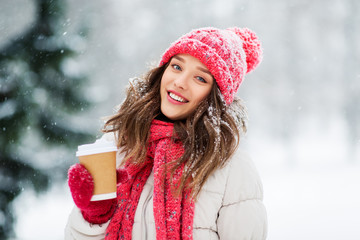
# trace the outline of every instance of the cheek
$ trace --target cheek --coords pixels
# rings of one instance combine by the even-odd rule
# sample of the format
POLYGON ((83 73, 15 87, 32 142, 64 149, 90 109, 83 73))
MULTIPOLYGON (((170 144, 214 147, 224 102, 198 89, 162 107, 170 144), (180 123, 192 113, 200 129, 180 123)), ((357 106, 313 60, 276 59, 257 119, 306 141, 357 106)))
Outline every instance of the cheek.
POLYGON ((169 82, 169 80, 171 77, 171 72, 167 69, 166 68, 162 76, 161 81, 165 83, 169 82))
POLYGON ((209 95, 211 91, 211 87, 210 89, 208 88, 204 89, 200 89, 194 92, 195 95, 196 93, 197 98, 197 102, 199 103, 206 99, 209 95))
POLYGON ((166 85, 167 83, 166 78, 162 77, 161 79, 160 86, 160 94, 162 94, 165 90, 166 85))
POLYGON ((166 91, 165 90, 169 83, 168 78, 165 77, 167 76, 163 76, 161 80, 160 86, 160 90, 162 91, 166 91))

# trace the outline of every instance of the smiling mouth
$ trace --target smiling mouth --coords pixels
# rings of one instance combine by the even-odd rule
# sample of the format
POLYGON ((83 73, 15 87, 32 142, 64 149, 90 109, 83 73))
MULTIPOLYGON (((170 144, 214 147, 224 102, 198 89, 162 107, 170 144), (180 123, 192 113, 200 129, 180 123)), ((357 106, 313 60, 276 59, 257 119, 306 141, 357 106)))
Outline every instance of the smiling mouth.
POLYGON ((170 97, 172 99, 178 102, 185 103, 189 102, 185 99, 171 92, 168 92, 168 94, 170 97))

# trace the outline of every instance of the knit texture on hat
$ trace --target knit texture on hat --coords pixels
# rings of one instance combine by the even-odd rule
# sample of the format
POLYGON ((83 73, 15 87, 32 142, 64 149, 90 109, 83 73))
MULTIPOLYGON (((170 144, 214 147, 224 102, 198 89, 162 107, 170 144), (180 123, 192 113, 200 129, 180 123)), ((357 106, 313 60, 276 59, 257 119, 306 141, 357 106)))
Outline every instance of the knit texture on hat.
POLYGON ((131 239, 135 213, 142 190, 152 170, 154 171, 154 190, 153 207, 156 230, 156 239, 188 240, 193 239, 193 228, 194 202, 190 196, 190 190, 184 190, 181 197, 174 196, 171 190, 171 186, 176 186, 183 172, 184 164, 175 171, 172 182, 168 171, 164 168, 165 164, 177 159, 184 153, 183 144, 178 140, 173 141, 173 124, 157 120, 153 120, 150 130, 149 146, 147 156, 147 161, 141 166, 133 164, 129 162, 124 166, 129 178, 118 186, 117 195, 117 208, 114 215, 111 220, 106 232, 105 239, 117 240, 120 239, 129 240, 131 239))
POLYGON ((234 27, 223 30, 209 27, 205 28, 196 29, 182 36, 167 49, 163 55, 159 65, 161 66, 167 63, 174 56, 178 54, 189 54, 199 59, 209 70, 212 74, 227 104, 232 102, 237 91, 244 78, 245 74, 250 72, 255 69, 262 59, 262 50, 260 42, 254 32, 246 28, 240 28, 234 27))

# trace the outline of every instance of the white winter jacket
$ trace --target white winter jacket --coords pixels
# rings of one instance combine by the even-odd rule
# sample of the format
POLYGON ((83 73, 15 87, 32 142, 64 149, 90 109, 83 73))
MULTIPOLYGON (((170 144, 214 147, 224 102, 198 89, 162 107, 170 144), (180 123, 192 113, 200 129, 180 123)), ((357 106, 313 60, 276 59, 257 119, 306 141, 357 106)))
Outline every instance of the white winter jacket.
MULTIPOLYGON (((238 150, 226 166, 218 170, 211 175, 204 185, 195 203, 193 234, 193 240, 261 240, 266 239, 267 231, 267 219, 265 207, 262 202, 263 196, 263 191, 261 182, 256 169, 250 158, 242 151, 238 150)), ((135 215, 132 236, 132 240, 143 240, 156 239, 155 224, 153 210, 153 174, 152 172, 147 181, 141 194, 135 215)), ((104 239, 104 234, 109 223, 101 225, 92 225, 85 221, 82 216, 80 210, 75 207, 69 217, 65 232, 65 239, 87 240, 104 239)), ((123 157, 118 155, 118 161, 123 157)))

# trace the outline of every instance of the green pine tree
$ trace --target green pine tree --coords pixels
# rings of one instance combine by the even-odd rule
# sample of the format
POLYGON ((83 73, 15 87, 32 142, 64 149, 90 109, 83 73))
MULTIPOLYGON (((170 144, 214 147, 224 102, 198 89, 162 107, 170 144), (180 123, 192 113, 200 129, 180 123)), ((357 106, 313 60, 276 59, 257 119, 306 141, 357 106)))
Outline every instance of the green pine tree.
MULTIPOLYGON (((0 239, 6 239, 14 234, 13 230, 14 218, 11 203, 24 189, 31 187, 38 192, 45 190, 49 186, 57 164, 50 162, 55 159, 49 159, 48 165, 53 166, 51 170, 40 167, 33 155, 39 151, 46 151, 51 148, 64 147, 73 147, 90 139, 92 135, 85 131, 80 132, 70 124, 71 115, 81 111, 90 104, 84 97, 81 89, 86 79, 78 74, 69 74, 66 68, 69 59, 73 59, 77 52, 74 42, 85 38, 80 33, 76 35, 65 34, 64 29, 65 20, 64 15, 64 2, 60 0, 38 0, 33 2, 37 5, 37 17, 33 25, 27 31, 11 41, 0 50, 0 183, 0 239), (26 134, 35 142, 41 142, 42 149, 34 149, 23 144, 23 139, 26 134)), ((61 170, 63 176, 65 175, 64 166, 61 170)))

